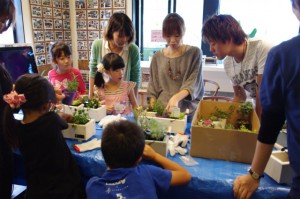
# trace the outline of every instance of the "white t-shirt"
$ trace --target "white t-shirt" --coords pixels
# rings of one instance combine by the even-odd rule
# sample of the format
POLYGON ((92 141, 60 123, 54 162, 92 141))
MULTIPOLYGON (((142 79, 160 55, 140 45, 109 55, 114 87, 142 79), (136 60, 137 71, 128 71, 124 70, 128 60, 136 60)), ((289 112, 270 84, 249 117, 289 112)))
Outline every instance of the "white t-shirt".
POLYGON ((258 75, 263 74, 265 64, 269 50, 272 48, 272 45, 263 41, 259 39, 247 39, 247 47, 246 51, 245 56, 242 62, 238 63, 235 60, 232 56, 227 56, 224 60, 224 66, 225 72, 230 79, 233 86, 238 86, 236 85, 242 86, 245 90, 249 92, 249 94, 252 98, 256 98, 256 90, 257 84, 256 79, 258 75))

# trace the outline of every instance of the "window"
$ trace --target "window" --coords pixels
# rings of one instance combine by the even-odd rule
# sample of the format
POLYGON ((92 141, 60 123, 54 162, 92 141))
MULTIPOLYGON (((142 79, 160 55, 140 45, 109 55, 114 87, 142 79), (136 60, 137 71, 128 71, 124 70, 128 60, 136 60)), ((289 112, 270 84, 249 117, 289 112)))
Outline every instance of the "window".
POLYGON ((220 0, 220 14, 230 14, 239 21, 242 27, 246 34, 250 34, 255 27, 257 30, 255 37, 264 39, 276 45, 297 35, 299 27, 299 23, 297 19, 294 15, 292 11, 292 7, 290 1, 274 0, 233 0, 220 0))
POLYGON ((140 41, 139 45, 142 54, 141 59, 146 61, 149 60, 149 56, 150 56, 158 50, 165 47, 166 42, 162 38, 162 23, 167 14, 171 12, 175 12, 182 16, 185 22, 186 30, 185 37, 184 35, 183 40, 184 44, 192 45, 201 48, 201 36, 203 9, 203 0, 188 0, 188 4, 186 0, 140 0, 141 5, 143 11, 140 19, 142 23, 140 30, 136 32, 139 34, 140 41))

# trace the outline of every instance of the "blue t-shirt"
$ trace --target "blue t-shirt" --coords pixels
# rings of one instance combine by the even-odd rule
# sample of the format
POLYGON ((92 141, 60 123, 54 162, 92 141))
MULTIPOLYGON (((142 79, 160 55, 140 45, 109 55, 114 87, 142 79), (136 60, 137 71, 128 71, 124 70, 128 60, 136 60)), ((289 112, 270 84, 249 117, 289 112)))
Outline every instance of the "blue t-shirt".
POLYGON ((89 180, 86 186, 86 191, 88 199, 111 198, 119 198, 117 199, 126 198, 134 198, 153 199, 157 198, 157 193, 161 191, 165 192, 169 189, 172 175, 171 171, 167 170, 151 165, 138 165, 137 167, 131 168, 126 168, 112 169, 105 172, 101 178, 97 177, 94 177, 89 180))
POLYGON ((300 120, 300 41, 300 36, 297 36, 273 48, 269 53, 266 63, 260 89, 260 100, 262 108, 261 125, 258 140, 267 144, 275 144, 279 132, 285 120, 287 121, 287 137, 289 161, 291 166, 295 172, 295 175, 291 189, 291 198, 300 198, 300 120))

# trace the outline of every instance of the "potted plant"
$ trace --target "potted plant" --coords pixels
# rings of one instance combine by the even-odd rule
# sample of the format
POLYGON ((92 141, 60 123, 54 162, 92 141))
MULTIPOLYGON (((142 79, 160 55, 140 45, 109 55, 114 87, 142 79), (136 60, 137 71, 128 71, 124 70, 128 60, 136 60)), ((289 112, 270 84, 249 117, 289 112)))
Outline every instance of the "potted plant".
POLYGON ((227 123, 227 118, 228 120, 231 116, 235 108, 234 106, 230 106, 228 110, 223 110, 217 107, 215 107, 215 111, 212 114, 210 118, 210 120, 212 120, 215 128, 220 128, 224 129, 227 123))
POLYGON ((83 109, 76 109, 73 114, 73 117, 71 123, 68 123, 69 125, 68 129, 64 130, 63 131, 63 136, 66 138, 76 139, 81 141, 82 140, 86 140, 88 139, 95 134, 96 130, 95 124, 95 120, 94 119, 90 119, 89 114, 83 109))
POLYGON ((77 80, 76 81, 76 77, 73 73, 73 76, 71 80, 67 82, 67 88, 62 90, 62 91, 65 96, 65 97, 62 101, 62 103, 67 105, 71 105, 75 97, 79 84, 77 80))
POLYGON ((80 108, 80 109, 84 109, 88 114, 90 118, 95 119, 96 122, 100 121, 102 118, 106 116, 106 107, 105 105, 101 105, 97 99, 93 98, 90 99, 86 97, 83 97, 83 98, 76 100, 73 101, 72 106, 70 106, 64 105, 64 112, 69 114, 73 114, 75 111, 76 110, 80 108))
POLYGON ((239 118, 237 120, 237 128, 239 129, 243 128, 243 130, 247 129, 251 129, 250 116, 253 110, 253 107, 251 102, 242 102, 240 105, 238 110, 237 111, 239 115, 239 118))
POLYGON ((173 116, 172 114, 166 113, 166 106, 162 103, 159 101, 154 101, 153 107, 146 112, 147 117, 150 118, 154 119, 158 121, 166 126, 170 126, 172 130, 172 132, 177 133, 184 133, 186 128, 187 122, 187 117, 185 113, 180 113, 180 117, 178 118, 173 116))
POLYGON ((138 107, 134 112, 134 117, 139 126, 144 130, 145 136, 145 140, 146 144, 148 144, 158 153, 164 156, 168 155, 167 154, 167 145, 169 137, 166 133, 166 126, 160 122, 152 118, 148 118, 147 114, 147 110, 142 107, 138 107))

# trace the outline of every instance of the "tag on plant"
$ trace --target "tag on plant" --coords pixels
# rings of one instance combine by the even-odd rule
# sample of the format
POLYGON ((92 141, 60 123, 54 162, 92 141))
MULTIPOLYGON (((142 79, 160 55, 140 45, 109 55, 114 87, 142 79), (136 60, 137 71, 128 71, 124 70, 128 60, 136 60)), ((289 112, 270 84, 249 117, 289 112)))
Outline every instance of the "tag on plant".
POLYGON ((198 165, 199 163, 196 161, 190 156, 181 156, 180 158, 183 162, 185 165, 190 166, 198 165))
POLYGON ((174 118, 180 118, 180 108, 176 107, 172 107, 171 109, 171 113, 174 118))

